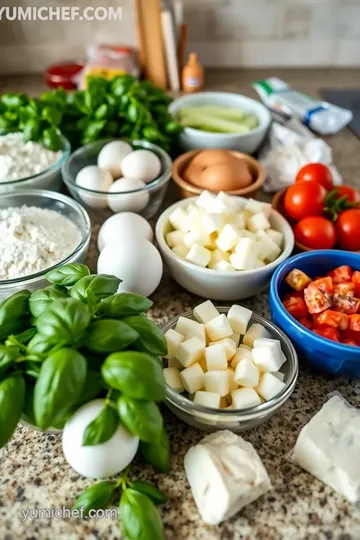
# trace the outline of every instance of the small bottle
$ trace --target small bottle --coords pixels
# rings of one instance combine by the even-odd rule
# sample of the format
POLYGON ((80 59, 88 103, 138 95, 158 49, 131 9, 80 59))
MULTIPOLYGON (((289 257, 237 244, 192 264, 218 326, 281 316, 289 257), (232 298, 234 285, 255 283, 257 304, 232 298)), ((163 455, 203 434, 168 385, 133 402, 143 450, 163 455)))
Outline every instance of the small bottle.
POLYGON ((182 87, 184 92, 189 93, 193 93, 199 91, 203 88, 204 82, 204 70, 200 63, 199 63, 197 54, 195 52, 191 52, 187 62, 183 68, 182 73, 182 87))

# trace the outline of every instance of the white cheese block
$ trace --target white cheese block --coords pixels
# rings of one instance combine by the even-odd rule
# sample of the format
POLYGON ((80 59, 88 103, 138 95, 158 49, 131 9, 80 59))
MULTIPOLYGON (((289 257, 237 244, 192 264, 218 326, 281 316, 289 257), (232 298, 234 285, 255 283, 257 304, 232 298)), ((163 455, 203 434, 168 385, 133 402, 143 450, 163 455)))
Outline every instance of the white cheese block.
POLYGON ((234 271, 234 267, 228 262, 224 260, 214 264, 212 268, 218 271, 224 271, 228 272, 230 271, 234 271))
POLYGON ((227 361, 229 361, 233 358, 236 353, 237 348, 235 343, 232 339, 228 338, 225 338, 218 341, 209 343, 209 347, 218 344, 222 344, 225 348, 226 355, 227 361))
POLYGON ((241 201, 235 197, 226 193, 227 192, 220 191, 217 195, 216 199, 217 201, 221 201, 230 208, 234 211, 238 210, 241 206, 241 201))
POLYGON ((174 229, 180 229, 178 230, 188 231, 187 217, 188 217, 186 212, 185 210, 181 208, 177 208, 170 214, 169 219, 170 222, 174 229))
POLYGON ((198 266, 205 267, 209 264, 211 256, 211 251, 198 244, 196 244, 191 247, 189 252, 186 257, 186 260, 198 266))
POLYGON ((228 319, 231 326, 233 332, 243 335, 246 333, 247 327, 249 322, 252 315, 252 311, 244 307, 234 304, 229 310, 228 315, 228 319))
POLYGON ((273 261, 280 255, 281 251, 280 247, 270 238, 265 231, 262 230, 257 233, 257 247, 258 252, 257 256, 260 260, 264 261, 265 260, 271 262, 273 261))
POLYGON ((212 346, 210 346, 205 349, 205 356, 207 368, 208 371, 219 370, 226 370, 228 366, 225 345, 221 343, 216 343, 212 346))
POLYGON ((193 401, 199 404, 207 407, 216 408, 220 408, 220 402, 221 398, 220 395, 212 392, 202 391, 197 391, 195 394, 193 401))
POLYGON ((204 389, 204 373, 199 363, 194 363, 180 372, 181 381, 185 389, 189 394, 193 394, 199 390, 204 389))
POLYGON ((183 243, 190 249, 192 246, 197 245, 204 246, 209 246, 211 243, 211 239, 209 234, 200 231, 195 229, 196 230, 191 230, 187 233, 185 235, 183 239, 183 243))
POLYGON ((183 365, 174 357, 170 357, 168 360, 168 367, 175 367, 181 370, 183 369, 183 365))
POLYGON ((246 387, 254 388, 259 384, 260 374, 258 367, 254 364, 252 360, 245 358, 238 363, 236 367, 235 374, 235 381, 238 385, 246 387))
POLYGON ((225 261, 229 262, 230 258, 228 253, 221 250, 217 248, 218 249, 214 249, 211 253, 211 258, 210 262, 213 266, 214 265, 219 262, 225 261))
POLYGON ((281 246, 283 242, 284 235, 280 232, 270 228, 266 232, 268 236, 272 239, 274 243, 281 247, 281 246))
POLYGON ((228 337, 233 334, 233 330, 230 325, 229 321, 224 314, 222 314, 209 321, 205 325, 205 329, 207 334, 211 341, 217 341, 224 338, 228 337))
POLYGON ((240 334, 235 332, 228 338, 234 341, 236 345, 236 348, 238 348, 240 343, 240 334))
POLYGON ((293 461, 344 496, 347 500, 354 504, 360 502, 360 410, 352 407, 339 395, 333 395, 302 429, 297 440, 292 456, 293 461))
POLYGON ((186 453, 184 460, 185 472, 192 491, 195 503, 204 522, 211 525, 216 525, 229 518, 271 489, 271 483, 267 472, 253 446, 241 437, 229 431, 219 431, 206 437, 186 453))
POLYGON ((172 252, 176 254, 178 256, 183 259, 185 259, 189 252, 189 248, 183 244, 178 244, 172 248, 172 252))
POLYGON ((261 377, 258 385, 256 390, 261 397, 268 401, 278 395, 282 391, 285 386, 285 383, 281 381, 271 373, 265 372, 261 377))
POLYGON ((169 246, 169 247, 173 248, 177 245, 184 243, 184 238, 186 234, 184 231, 179 230, 175 230, 166 234, 166 241, 169 246))
POLYGON ((194 363, 198 362, 205 354, 205 346, 204 342, 195 337, 185 341, 177 348, 175 356, 178 361, 185 367, 187 367, 194 363))
POLYGON ((209 214, 205 213, 200 222, 200 228, 209 235, 215 232, 219 232, 225 225, 225 221, 224 217, 220 214, 210 213, 209 214))
POLYGON ((228 368, 227 370, 229 381, 229 391, 230 393, 238 388, 238 386, 239 386, 235 380, 235 371, 233 371, 233 369, 228 368))
POLYGON ((243 343, 249 347, 253 347, 253 344, 256 339, 261 338, 269 338, 272 336, 271 335, 261 324, 257 323, 253 323, 250 327, 245 334, 243 338, 243 343))
POLYGON ((237 349, 236 353, 231 362, 231 367, 235 370, 237 366, 242 360, 246 359, 252 362, 253 362, 253 359, 251 350, 241 346, 237 349))
POLYGON ((195 307, 193 311, 194 316, 197 320, 199 322, 205 324, 211 320, 215 318, 220 315, 220 314, 210 300, 207 300, 207 301, 195 307))
POLYGON ((179 393, 181 393, 184 391, 184 387, 181 379, 179 370, 175 367, 169 367, 163 369, 164 378, 166 383, 167 384, 174 390, 179 393))
POLYGON ((194 229, 200 230, 200 227, 201 221, 205 214, 205 211, 199 208, 200 207, 196 207, 194 208, 190 208, 192 209, 187 208, 187 228, 189 231, 196 230, 194 229))
POLYGON ((209 214, 210 212, 211 214, 214 203, 216 200, 216 196, 212 193, 208 191, 202 191, 200 195, 196 200, 195 204, 199 207, 205 209, 209 214))
POLYGON ((252 239, 243 237, 239 239, 239 241, 236 246, 235 253, 230 258, 230 262, 236 269, 241 270, 247 270, 255 268, 257 256, 257 250, 258 252, 257 243, 252 239))
POLYGON ((184 317, 179 317, 175 329, 176 331, 184 336, 185 340, 187 340, 193 337, 196 337, 206 343, 205 326, 191 319, 184 317))
POLYGON ((270 339, 266 341, 260 340, 256 340, 253 342, 257 344, 257 346, 253 348, 252 352, 253 360, 256 365, 261 371, 270 372, 279 371, 282 365, 286 362, 286 358, 283 352, 282 353, 280 342, 277 340, 272 340, 270 339))
POLYGON ((277 371, 279 372, 272 372, 272 375, 277 378, 281 381, 284 381, 285 375, 284 373, 277 371))
POLYGON ((240 388, 231 392, 233 409, 241 409, 256 406, 262 403, 259 396, 255 389, 251 388, 240 388))
POLYGON ((215 242, 216 246, 224 252, 229 251, 237 244, 238 240, 238 233, 236 229, 230 224, 226 224, 219 234, 215 242))
POLYGON ((170 358, 174 356, 178 347, 185 339, 184 335, 181 333, 172 329, 169 329, 164 335, 165 338, 167 343, 168 351, 168 357, 170 358))
POLYGON ((271 204, 258 201, 259 200, 249 199, 244 207, 244 210, 250 212, 251 214, 255 214, 261 212, 262 212, 267 216, 265 217, 269 217, 271 213, 271 204))
POLYGON ((237 230, 241 230, 245 228, 245 216, 243 212, 238 212, 235 214, 231 214, 227 220, 228 223, 234 226, 237 230))
POLYGON ((217 393, 222 397, 223 397, 229 394, 229 379, 228 375, 227 370, 220 370, 216 371, 209 371, 204 375, 204 379, 205 391, 217 393))
POLYGON ((247 224, 248 229, 252 232, 255 233, 260 230, 262 230, 269 229, 271 226, 269 221, 264 212, 260 212, 253 215, 248 219, 247 224))

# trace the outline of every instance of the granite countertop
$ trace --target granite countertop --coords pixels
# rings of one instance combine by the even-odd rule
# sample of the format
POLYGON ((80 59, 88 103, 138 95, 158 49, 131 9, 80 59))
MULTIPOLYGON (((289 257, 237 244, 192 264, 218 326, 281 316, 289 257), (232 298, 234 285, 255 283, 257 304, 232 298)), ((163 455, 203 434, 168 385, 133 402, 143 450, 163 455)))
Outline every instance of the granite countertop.
MULTIPOLYGON (((284 407, 264 425, 244 435, 245 439, 251 442, 260 455, 271 477, 273 490, 220 526, 210 528, 201 521, 184 474, 183 459, 187 449, 204 437, 203 433, 187 426, 165 409, 164 416, 172 447, 171 468, 169 474, 158 474, 138 459, 131 470, 133 478, 152 480, 169 496, 168 502, 160 508, 166 537, 178 540, 253 539, 268 539, 315 540, 330 539, 347 540, 360 538, 360 509, 350 504, 342 497, 290 462, 287 457, 301 428, 323 404, 329 392, 339 390, 354 406, 360 403, 360 382, 314 374, 300 361, 300 373, 295 391, 284 407)), ((55 538, 59 540, 122 538, 118 521, 109 519, 76 520, 52 519, 23 521, 22 509, 70 507, 79 493, 92 482, 81 477, 69 468, 62 454, 61 437, 55 434, 42 434, 20 426, 11 441, 0 453, 0 537, 4 540, 20 538, 24 540, 55 538)), ((320 87, 360 87, 360 70, 277 70, 276 75, 286 80, 297 89, 315 95, 320 87)), ((157 292, 153 295, 154 307, 149 314, 160 325, 170 318, 194 307, 201 300, 181 288, 165 274, 157 292)), ((333 149, 335 162, 347 183, 360 185, 360 141, 347 129, 327 140, 333 149)), ((207 88, 232 91, 255 95, 249 86, 252 80, 274 74, 264 70, 248 71, 226 71, 209 72, 207 88)), ((20 90, 36 93, 43 87, 40 76, 0 78, 0 92, 20 90)), ((268 297, 266 293, 241 303, 263 316, 269 317, 268 297)), ((95 224, 88 264, 95 270, 97 254, 95 240, 99 224, 95 224)), ((170 190, 168 202, 175 196, 170 190)))

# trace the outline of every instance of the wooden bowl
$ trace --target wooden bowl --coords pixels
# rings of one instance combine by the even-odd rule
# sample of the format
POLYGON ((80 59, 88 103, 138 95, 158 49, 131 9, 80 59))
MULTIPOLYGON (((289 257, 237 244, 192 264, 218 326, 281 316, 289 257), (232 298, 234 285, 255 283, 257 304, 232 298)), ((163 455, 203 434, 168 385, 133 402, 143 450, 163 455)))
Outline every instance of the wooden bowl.
MULTIPOLYGON (((193 150, 180 155, 173 163, 172 173, 173 179, 177 185, 178 194, 181 199, 200 195, 204 189, 195 186, 186 181, 183 177, 183 173, 191 161, 201 150, 193 150)), ((229 195, 240 196, 247 198, 255 198, 258 191, 264 183, 265 177, 264 169, 256 159, 247 154, 236 151, 231 151, 234 157, 245 160, 246 161, 254 181, 248 186, 244 188, 227 192, 229 195)))

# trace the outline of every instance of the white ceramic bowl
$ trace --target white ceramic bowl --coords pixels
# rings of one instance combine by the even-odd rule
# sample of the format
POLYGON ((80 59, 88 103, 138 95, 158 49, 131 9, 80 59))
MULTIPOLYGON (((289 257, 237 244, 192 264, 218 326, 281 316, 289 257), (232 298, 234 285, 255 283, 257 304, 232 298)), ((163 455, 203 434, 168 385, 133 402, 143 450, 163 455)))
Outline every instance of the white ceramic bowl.
POLYGON ((247 113, 255 114, 259 121, 259 126, 247 133, 243 134, 227 134, 207 132, 185 126, 183 131, 179 136, 180 145, 186 150, 209 148, 224 148, 238 150, 252 155, 259 147, 264 139, 271 122, 271 115, 267 108, 259 102, 246 96, 240 94, 224 92, 201 92, 178 98, 170 104, 169 110, 175 118, 179 110, 184 107, 191 107, 207 105, 216 105, 226 107, 242 108, 247 113))
MULTIPOLYGON (((198 266, 177 256, 166 243, 165 235, 173 229, 169 221, 170 214, 178 207, 185 208, 196 201, 197 197, 182 200, 174 204, 165 210, 158 219, 156 226, 156 239, 164 261, 168 266, 172 277, 183 287, 192 293, 207 299, 233 301, 253 296, 258 294, 269 285, 273 273, 280 264, 291 255, 294 245, 294 237, 293 232, 289 224, 279 213, 272 209, 270 217, 271 226, 284 234, 284 240, 283 251, 277 259, 264 267, 247 271, 219 271, 198 266)), ((237 199, 245 205, 248 200, 239 196, 237 199)))

